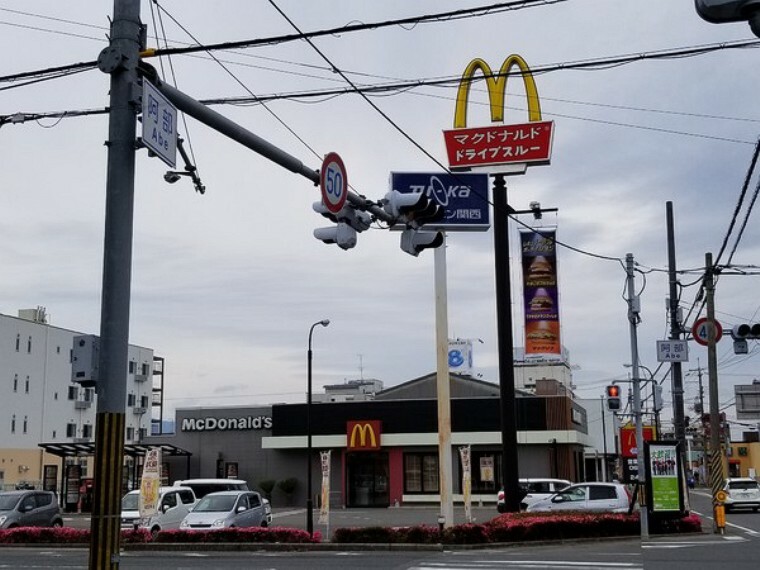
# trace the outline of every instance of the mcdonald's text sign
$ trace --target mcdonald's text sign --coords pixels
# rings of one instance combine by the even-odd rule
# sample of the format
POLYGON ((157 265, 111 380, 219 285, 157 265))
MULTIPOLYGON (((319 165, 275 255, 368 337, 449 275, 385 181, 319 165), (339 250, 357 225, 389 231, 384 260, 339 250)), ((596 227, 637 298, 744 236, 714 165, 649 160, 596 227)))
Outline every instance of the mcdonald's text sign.
POLYGON ((380 442, 382 422, 379 420, 365 420, 353 421, 347 421, 347 450, 352 451, 371 451, 380 449, 380 442))
POLYGON ((487 166, 514 163, 549 163, 551 155, 553 127, 553 121, 542 121, 522 124, 499 125, 471 128, 463 128, 443 131, 450 169, 464 169, 477 166, 487 166))

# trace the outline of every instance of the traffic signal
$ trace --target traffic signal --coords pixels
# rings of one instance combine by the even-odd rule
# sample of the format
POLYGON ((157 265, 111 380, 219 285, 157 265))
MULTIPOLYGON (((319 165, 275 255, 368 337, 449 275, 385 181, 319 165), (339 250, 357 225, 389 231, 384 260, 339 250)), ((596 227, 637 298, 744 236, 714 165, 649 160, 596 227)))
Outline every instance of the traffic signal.
POLYGON ((653 392, 653 408, 655 412, 661 411, 663 407, 663 401, 662 397, 663 387, 659 384, 655 384, 653 392))
POLYGON ((401 235, 400 246, 402 250, 416 257, 423 250, 429 248, 436 248, 443 244, 443 236, 442 232, 418 230, 409 228, 403 231, 401 235))
POLYGON ((731 331, 731 336, 736 340, 760 339, 760 323, 748 324, 747 322, 733 327, 731 331))
POLYGON ((387 213, 396 218, 396 223, 402 223, 408 227, 417 229, 426 224, 442 220, 445 215, 445 209, 423 192, 411 192, 407 193, 396 190, 392 190, 385 195, 383 207, 387 213))
POLYGON ((347 250, 355 247, 357 240, 357 231, 345 222, 339 222, 336 226, 323 228, 318 228, 313 231, 313 236, 327 244, 336 244, 342 249, 347 250))
POLYGON ((323 203, 320 201, 312 203, 314 210, 337 224, 337 226, 315 229, 313 233, 316 238, 328 244, 336 244, 343 249, 347 250, 354 247, 357 242, 357 233, 366 230, 370 227, 372 219, 368 213, 356 210, 353 206, 347 204, 340 210, 336 213, 330 212, 323 203))
POLYGON ((607 405, 608 409, 612 411, 620 410, 621 407, 620 390, 619 386, 615 385, 609 385, 606 387, 607 405))

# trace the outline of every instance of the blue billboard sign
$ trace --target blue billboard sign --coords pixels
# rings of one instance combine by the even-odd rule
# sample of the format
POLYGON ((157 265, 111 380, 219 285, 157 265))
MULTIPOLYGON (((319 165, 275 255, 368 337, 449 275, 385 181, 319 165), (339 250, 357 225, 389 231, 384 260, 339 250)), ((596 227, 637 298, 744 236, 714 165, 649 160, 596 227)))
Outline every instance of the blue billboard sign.
POLYGON ((489 183, 487 174, 460 173, 462 174, 391 172, 390 189, 405 193, 424 192, 444 208, 445 212, 444 219, 433 224, 426 224, 425 228, 453 231, 487 231, 490 226, 488 195, 489 183))

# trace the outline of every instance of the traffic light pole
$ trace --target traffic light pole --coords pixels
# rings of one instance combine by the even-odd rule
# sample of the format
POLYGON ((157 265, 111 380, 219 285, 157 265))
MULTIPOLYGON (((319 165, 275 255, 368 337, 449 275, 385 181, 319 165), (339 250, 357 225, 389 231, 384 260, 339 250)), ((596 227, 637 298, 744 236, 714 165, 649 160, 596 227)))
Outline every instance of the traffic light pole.
MULTIPOLYGON (((673 210, 673 203, 667 200, 666 205, 669 289, 669 304, 670 340, 677 340, 681 338, 681 327, 678 317, 678 297, 676 267, 673 210)), ((673 407, 673 417, 676 439, 680 445, 682 455, 687 448, 686 444, 682 371, 682 365, 680 361, 671 362, 671 384, 673 407)), ((657 433, 659 434, 659 425, 657 433)))
POLYGON ((628 314, 630 334, 631 350, 633 397, 633 414, 635 419, 637 471, 637 481, 640 510, 640 516, 641 538, 649 538, 649 531, 647 505, 648 500, 645 496, 646 473, 644 455, 643 418, 641 403, 641 381, 639 377, 639 360, 637 340, 637 327, 639 316, 638 302, 634 287, 634 262, 633 255, 629 253, 626 257, 627 289, 628 314))

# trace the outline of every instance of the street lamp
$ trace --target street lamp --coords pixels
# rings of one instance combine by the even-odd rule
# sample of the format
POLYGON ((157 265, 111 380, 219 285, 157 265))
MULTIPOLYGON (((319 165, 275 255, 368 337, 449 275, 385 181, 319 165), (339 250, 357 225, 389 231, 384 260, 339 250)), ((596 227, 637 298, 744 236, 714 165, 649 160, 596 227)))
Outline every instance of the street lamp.
POLYGON ((307 530, 310 536, 313 536, 313 511, 312 488, 312 441, 311 418, 312 390, 312 337, 315 327, 320 326, 327 327, 330 323, 330 319, 324 319, 311 325, 308 337, 307 368, 307 409, 306 414, 307 446, 307 501, 306 505, 307 511, 307 530))

